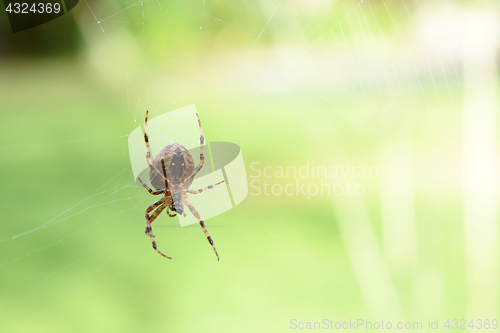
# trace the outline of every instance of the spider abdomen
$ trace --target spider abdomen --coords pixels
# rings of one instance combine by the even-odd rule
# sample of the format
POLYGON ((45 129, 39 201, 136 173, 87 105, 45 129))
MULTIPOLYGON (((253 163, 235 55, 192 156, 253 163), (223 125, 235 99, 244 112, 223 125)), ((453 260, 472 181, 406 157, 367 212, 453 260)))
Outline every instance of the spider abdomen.
POLYGON ((152 162, 154 169, 158 171, 161 174, 159 175, 151 169, 149 175, 151 184, 158 189, 165 189, 165 181, 164 177, 168 178, 169 188, 172 189, 171 185, 175 185, 183 183, 184 188, 189 188, 193 180, 192 179, 188 182, 184 184, 184 180, 191 175, 195 167, 193 158, 187 149, 183 146, 177 143, 173 143, 164 147, 157 153, 152 162))

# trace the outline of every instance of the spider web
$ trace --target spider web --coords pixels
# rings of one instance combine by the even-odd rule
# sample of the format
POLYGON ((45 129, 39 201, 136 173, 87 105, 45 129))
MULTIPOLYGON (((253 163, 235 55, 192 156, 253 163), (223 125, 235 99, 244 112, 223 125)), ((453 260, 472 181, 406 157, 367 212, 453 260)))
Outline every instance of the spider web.
MULTIPOLYGON (((477 37, 498 29, 497 8, 480 7, 468 13, 460 6, 429 1, 315 1, 289 0, 267 1, 200 1, 176 2, 143 1, 83 1, 75 15, 88 49, 87 63, 104 88, 120 94, 119 117, 113 117, 113 135, 96 141, 123 145, 123 164, 104 180, 94 181, 95 187, 43 221, 33 215, 30 222, 2 229, 0 242, 4 292, 0 327, 6 332, 115 330, 120 331, 226 331, 237 326, 239 331, 288 331, 292 317, 304 321, 358 319, 426 322, 430 319, 497 314, 498 303, 477 306, 480 301, 495 299, 498 262, 496 201, 499 181, 495 178, 496 131, 487 124, 496 124, 497 40, 477 37), (142 123, 146 109, 152 117, 195 103, 208 142, 225 141, 240 144, 250 180, 266 181, 262 168, 299 167, 306 165, 347 167, 377 165, 381 177, 358 179, 366 190, 362 196, 306 195, 251 195, 239 206, 206 222, 222 260, 218 263, 199 225, 181 227, 176 219, 158 217, 153 226, 159 249, 175 259, 169 262, 155 254, 144 231, 144 211, 155 199, 135 184, 128 162, 126 142, 129 133, 142 123), (466 177, 462 181, 454 164, 463 164, 455 143, 464 140, 464 161, 466 177), (466 263, 447 263, 448 251, 461 250, 466 263), (466 289, 447 297, 445 283, 456 289, 466 289), (449 273, 462 272, 463 279, 450 280, 449 273), (473 266, 479 256, 490 268, 473 266), (486 112, 475 117, 478 100, 486 112), (460 297, 469 299, 452 306, 447 303, 460 297), (250 165, 260 162, 258 178, 250 165), (479 231, 475 226, 478 218, 484 222, 479 231)), ((284 186, 296 179, 275 177, 268 181, 284 186)), ((302 185, 319 184, 319 177, 300 178, 302 185)), ((333 186, 340 180, 328 178, 324 181, 333 186)), ((30 150, 30 145, 20 145, 17 151, 30 150)), ((72 145, 72 140, 53 144, 72 145)))

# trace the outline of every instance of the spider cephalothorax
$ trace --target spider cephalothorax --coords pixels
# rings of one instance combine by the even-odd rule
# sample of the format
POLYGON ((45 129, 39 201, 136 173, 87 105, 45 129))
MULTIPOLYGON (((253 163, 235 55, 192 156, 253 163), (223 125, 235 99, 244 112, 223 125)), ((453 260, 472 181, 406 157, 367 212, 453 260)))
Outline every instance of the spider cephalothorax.
POLYGON ((153 247, 158 253, 167 258, 172 259, 158 250, 152 230, 151 224, 164 209, 170 217, 175 217, 169 211, 185 216, 184 207, 185 205, 197 219, 202 227, 209 242, 212 246, 219 261, 219 257, 212 239, 204 223, 196 209, 187 201, 188 197, 187 193, 194 194, 200 193, 224 182, 223 181, 196 191, 189 189, 195 176, 202 169, 204 162, 204 156, 203 151, 204 139, 201 122, 197 113, 197 115, 200 131, 200 163, 195 167, 193 158, 187 149, 182 145, 175 143, 166 146, 159 151, 152 161, 147 130, 147 124, 148 112, 146 112, 145 125, 145 139, 147 150, 146 158, 150 169, 149 177, 151 184, 156 190, 151 189, 139 179, 141 185, 154 195, 163 194, 163 197, 155 202, 146 209, 146 226, 145 233, 150 236, 153 247))

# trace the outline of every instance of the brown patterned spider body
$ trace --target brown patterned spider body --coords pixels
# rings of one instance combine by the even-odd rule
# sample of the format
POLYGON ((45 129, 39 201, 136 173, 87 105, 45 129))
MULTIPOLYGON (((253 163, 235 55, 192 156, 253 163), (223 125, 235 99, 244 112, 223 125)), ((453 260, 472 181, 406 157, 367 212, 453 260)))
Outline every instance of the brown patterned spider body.
POLYGON ((193 158, 187 149, 182 145, 175 143, 166 146, 159 151, 152 161, 147 128, 148 110, 145 119, 145 132, 144 136, 147 149, 146 159, 150 168, 149 177, 152 186, 158 190, 152 190, 139 178, 141 185, 154 195, 163 195, 163 197, 155 202, 146 209, 146 226, 145 233, 150 236, 153 248, 161 255, 169 259, 172 259, 159 251, 156 244, 155 237, 152 232, 151 224, 159 215, 164 209, 171 218, 177 215, 169 213, 169 211, 185 216, 184 207, 185 205, 198 220, 202 228, 218 259, 219 257, 211 237, 204 223, 196 209, 188 200, 188 193, 193 194, 197 194, 223 183, 224 181, 206 187, 195 191, 189 189, 196 175, 201 169, 204 163, 204 156, 203 152, 204 138, 201 123, 198 114, 197 115, 200 131, 200 163, 195 167, 193 158))

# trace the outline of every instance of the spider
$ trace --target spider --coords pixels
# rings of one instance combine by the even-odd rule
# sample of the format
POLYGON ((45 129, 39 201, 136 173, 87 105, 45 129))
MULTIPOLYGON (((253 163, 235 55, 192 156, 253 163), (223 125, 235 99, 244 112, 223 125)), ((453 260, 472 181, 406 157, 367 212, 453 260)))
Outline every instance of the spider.
POLYGON ((150 169, 149 178, 152 186, 158 190, 152 190, 138 177, 140 184, 153 195, 158 195, 163 194, 162 198, 156 201, 147 208, 145 213, 146 223, 145 233, 150 237, 153 247, 159 254, 168 259, 172 259, 161 252, 157 247, 155 237, 152 232, 152 223, 164 209, 171 218, 179 214, 185 217, 184 207, 185 205, 197 219, 214 251, 219 261, 219 256, 215 247, 212 239, 200 215, 193 205, 187 201, 188 194, 197 194, 221 184, 225 182, 223 181, 217 183, 195 191, 189 188, 193 181, 195 176, 202 168, 204 164, 204 156, 203 152, 204 144, 204 137, 201 122, 197 113, 198 122, 200 131, 200 162, 195 168, 193 158, 187 149, 182 145, 175 143, 166 146, 159 151, 152 161, 147 130, 148 110, 146 113, 144 126, 145 130, 144 137, 147 150, 146 159, 150 169))

